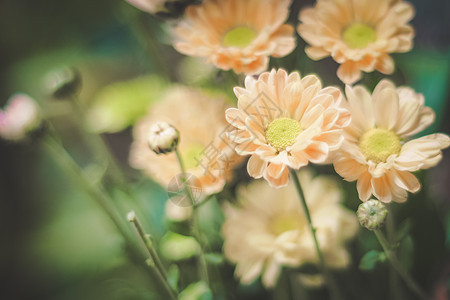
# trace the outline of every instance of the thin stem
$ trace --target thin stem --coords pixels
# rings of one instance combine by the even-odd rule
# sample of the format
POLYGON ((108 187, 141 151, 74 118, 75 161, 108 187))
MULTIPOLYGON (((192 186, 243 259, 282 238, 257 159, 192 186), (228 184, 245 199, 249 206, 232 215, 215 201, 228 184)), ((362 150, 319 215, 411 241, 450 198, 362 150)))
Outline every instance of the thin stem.
POLYGON ((132 239, 130 239, 129 233, 122 219, 113 204, 113 202, 100 187, 95 186, 91 183, 90 179, 85 176, 82 169, 78 165, 60 144, 54 139, 49 136, 43 139, 43 145, 47 151, 51 156, 70 177, 72 181, 80 186, 84 190, 100 205, 110 218, 118 230, 128 242, 132 243, 132 239))
POLYGON ((145 232, 141 223, 133 210, 127 216, 128 220, 133 226, 138 236, 146 251, 148 258, 146 262, 149 267, 154 269, 155 272, 169 295, 170 295, 171 299, 177 299, 176 292, 169 286, 167 272, 158 255, 154 248, 153 244, 149 235, 145 232))
POLYGON ((392 248, 382 232, 379 230, 375 230, 374 232, 384 251, 392 266, 398 273, 402 278, 409 288, 420 298, 426 300, 430 299, 428 296, 419 286, 403 267, 398 260, 392 248))
POLYGON ((301 186, 300 181, 297 174, 295 170, 290 169, 290 173, 293 179, 293 181, 299 195, 300 201, 306 216, 309 228, 313 237, 317 255, 318 255, 320 268, 325 278, 327 285, 330 289, 331 293, 331 297, 334 299, 342 299, 338 287, 331 276, 325 262, 324 256, 320 248, 316 234, 316 230, 313 225, 311 217, 303 190, 301 186))
POLYGON ((182 157, 177 147, 175 151, 182 174, 183 178, 182 178, 185 190, 186 193, 190 200, 193 210, 191 221, 191 229, 193 237, 195 238, 200 245, 199 262, 200 269, 202 278, 209 286, 210 283, 207 264, 204 253, 204 244, 199 230, 197 226, 198 224, 198 212, 194 197, 190 186, 187 181, 185 168, 183 162, 182 157))
MULTIPOLYGON (((136 240, 132 237, 127 225, 116 209, 111 198, 106 194, 102 187, 96 185, 85 175, 83 171, 57 140, 51 136, 47 135, 43 140, 42 144, 44 148, 48 153, 56 162, 61 168, 79 188, 83 190, 101 207, 109 217, 114 225, 126 241, 132 252, 134 258, 138 261, 143 261, 144 259, 142 252, 136 245, 136 240)), ((154 275, 158 276, 157 272, 150 268, 154 275)))
MULTIPOLYGON (((111 175, 117 184, 118 184, 122 187, 127 187, 127 181, 123 172, 116 159, 107 145, 103 137, 99 134, 90 132, 86 125, 86 122, 79 121, 78 125, 81 129, 81 133, 85 136, 85 140, 91 147, 94 152, 98 155, 106 160, 108 169, 111 171, 111 175)), ((84 120, 84 115, 80 106, 79 99, 75 96, 70 98, 72 105, 73 109, 77 116, 77 120, 84 120)))
MULTIPOLYGON (((397 273, 394 267, 390 263, 389 268, 389 275, 390 293, 391 299, 394 300, 401 298, 399 294, 399 290, 395 287, 397 287, 399 282, 399 278, 397 273)), ((387 208, 389 212, 388 213, 386 222, 387 238, 388 242, 392 245, 395 241, 395 227, 391 205, 390 204, 387 208)))

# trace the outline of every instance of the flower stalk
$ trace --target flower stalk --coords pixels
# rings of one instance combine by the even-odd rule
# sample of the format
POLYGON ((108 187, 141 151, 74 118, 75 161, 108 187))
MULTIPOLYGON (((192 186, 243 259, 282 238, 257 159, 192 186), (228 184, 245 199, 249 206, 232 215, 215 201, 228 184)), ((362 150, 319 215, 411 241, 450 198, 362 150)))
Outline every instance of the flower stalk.
POLYGON ((42 145, 48 153, 56 162, 72 181, 79 186, 79 188, 83 190, 102 208, 109 217, 116 228, 123 237, 128 245, 134 258, 138 261, 143 261, 141 250, 137 247, 135 239, 131 235, 131 233, 123 219, 118 212, 113 201, 106 193, 101 186, 99 186, 94 183, 85 175, 83 171, 63 147, 54 137, 47 135, 43 140, 42 145))
POLYGON ((313 224, 304 193, 302 188, 297 174, 295 170, 289 169, 295 186, 299 196, 301 204, 305 213, 308 225, 309 228, 313 237, 317 255, 319 259, 319 265, 321 270, 323 274, 327 285, 330 290, 331 298, 337 300, 342 299, 341 294, 338 287, 336 283, 333 279, 327 267, 323 253, 320 248, 316 234, 316 230, 313 224))
POLYGON ((176 291, 172 289, 168 282, 167 272, 158 255, 154 247, 150 237, 145 231, 135 212, 134 211, 130 211, 127 216, 128 221, 132 224, 138 236, 140 241, 143 246, 148 257, 146 263, 155 273, 170 297, 170 299, 177 299, 176 291))
POLYGON ((210 286, 210 282, 209 278, 207 262, 206 261, 204 251, 204 245, 202 237, 198 227, 198 209, 197 211, 198 206, 195 204, 195 200, 190 186, 187 181, 185 168, 182 157, 179 151, 178 147, 176 147, 175 152, 182 174, 182 178, 185 190, 185 192, 189 199, 192 205, 193 211, 190 224, 191 224, 191 231, 194 238, 196 239, 200 246, 199 257, 199 262, 198 260, 200 271, 200 275, 202 280, 204 280, 207 285, 210 286))
POLYGON ((393 248, 388 241, 381 230, 373 230, 377 238, 383 249, 385 254, 392 266, 397 272, 404 281, 409 288, 421 299, 425 300, 429 300, 429 297, 415 281, 408 273, 403 267, 398 260, 393 250, 393 248))
POLYGON ((125 225, 113 204, 113 202, 102 189, 101 187, 96 186, 85 176, 83 171, 57 140, 50 136, 48 136, 43 139, 43 145, 45 149, 58 164, 66 173, 70 178, 70 179, 84 190, 100 205, 110 218, 118 230, 124 237, 127 241, 131 243, 133 239, 130 239, 129 233, 125 225))

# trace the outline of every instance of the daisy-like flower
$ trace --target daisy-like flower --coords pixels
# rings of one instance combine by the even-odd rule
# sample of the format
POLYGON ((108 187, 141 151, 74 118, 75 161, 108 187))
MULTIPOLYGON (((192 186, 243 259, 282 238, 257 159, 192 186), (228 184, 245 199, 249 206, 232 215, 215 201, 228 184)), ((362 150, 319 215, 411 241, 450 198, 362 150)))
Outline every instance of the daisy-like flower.
POLYGON ((41 120, 38 106, 34 99, 25 94, 19 93, 12 95, 3 111, 0 108, 0 137, 7 140, 18 141, 25 138, 26 134, 39 126, 41 120))
POLYGON ((311 75, 301 78, 298 72, 294 72, 288 75, 285 70, 281 70, 262 73, 257 80, 248 75, 245 81, 245 88, 236 87, 234 91, 238 99, 238 108, 229 108, 226 112, 226 119, 236 129, 228 134, 230 139, 237 143, 236 152, 241 155, 251 155, 247 167, 248 173, 255 178, 263 177, 274 187, 281 187, 287 185, 289 177, 288 167, 295 169, 305 166, 310 162, 317 163, 325 163, 330 150, 337 150, 343 141, 342 128, 350 123, 351 117, 348 111, 340 107, 342 96, 340 90, 334 87, 323 88, 319 79, 315 76, 311 75))
POLYGON ((181 53, 192 56, 205 57, 216 66, 224 70, 233 69, 236 73, 255 74, 260 73, 267 69, 268 61, 268 56, 282 57, 290 53, 295 47, 294 28, 290 25, 284 23, 289 13, 290 0, 206 0, 199 6, 189 6, 186 10, 186 17, 175 29, 175 33, 178 39, 173 46, 181 53))
MULTIPOLYGON (((243 284, 249 284, 260 275, 265 286, 270 287, 274 286, 283 266, 296 267, 306 263, 318 264, 318 259, 313 238, 303 211, 301 207, 295 187, 293 183, 282 189, 273 189, 263 181, 255 181, 249 185, 238 190, 239 207, 228 206, 224 209, 226 218, 222 228, 224 239, 224 252, 227 259, 236 264, 235 274, 243 284)), ((346 266, 349 262, 349 256, 344 246, 346 241, 353 237, 358 229, 358 224, 355 214, 340 205, 341 194, 336 182, 325 176, 318 176, 313 179, 311 173, 303 169, 298 174, 304 188, 304 192, 315 228, 317 237, 328 266, 337 268, 346 266)))
POLYGON ((211 98, 202 92, 184 87, 176 87, 168 91, 161 101, 153 105, 149 111, 148 115, 139 121, 134 128, 134 140, 130 152, 130 162, 133 167, 141 169, 148 175, 166 187, 182 173, 174 152, 161 155, 156 154, 149 146, 149 134, 152 128, 158 121, 167 122, 179 130, 179 139, 178 148, 181 154, 187 173, 194 175, 188 177, 195 181, 190 183, 194 189, 201 192, 201 196, 212 194, 221 191, 227 179, 231 178, 232 169, 239 161, 239 156, 234 153, 231 142, 226 137, 225 131, 228 126, 222 114, 226 107, 225 102, 221 99, 211 98))
POLYGON ((348 101, 348 107, 352 114, 352 122, 345 130, 345 140, 335 157, 334 166, 336 171, 347 181, 356 181, 360 200, 365 201, 373 194, 382 202, 404 202, 407 198, 407 191, 414 193, 419 190, 420 184, 416 177, 411 173, 420 169, 425 169, 435 166, 443 156, 441 150, 450 145, 450 137, 444 134, 432 134, 417 139, 407 140, 430 125, 434 120, 435 116, 433 111, 429 107, 425 107, 423 95, 415 93, 410 87, 395 87, 393 83, 387 80, 382 80, 376 87, 371 95, 363 86, 346 87, 346 94, 348 101))
POLYGON ((414 30, 408 23, 414 15, 414 10, 411 4, 398 0, 318 0, 314 8, 306 8, 300 12, 299 18, 302 23, 298 27, 299 34, 310 46, 304 50, 311 59, 318 60, 328 56, 332 57, 340 66, 337 72, 338 77, 346 84, 352 84, 361 78, 361 71, 370 72, 376 70, 384 74, 391 74, 394 69, 394 63, 389 53, 409 51, 412 47, 412 40, 414 36, 414 30))

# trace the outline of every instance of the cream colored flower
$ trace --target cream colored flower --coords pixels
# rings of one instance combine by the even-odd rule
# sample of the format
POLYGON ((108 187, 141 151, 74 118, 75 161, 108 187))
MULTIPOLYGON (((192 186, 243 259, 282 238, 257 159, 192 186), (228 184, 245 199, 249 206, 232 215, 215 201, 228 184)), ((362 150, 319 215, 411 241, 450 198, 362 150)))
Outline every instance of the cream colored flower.
POLYGON ((307 165, 310 161, 314 163, 323 163, 327 160, 329 151, 338 149, 343 141, 342 128, 348 125, 351 119, 349 112, 339 106, 343 96, 338 88, 330 87, 323 88, 319 79, 312 74, 301 79, 299 73, 295 72, 288 75, 285 70, 281 70, 262 73, 257 80, 250 76, 245 79, 245 88, 236 87, 234 91, 238 99, 238 108, 229 108, 226 112, 227 121, 237 129, 229 134, 230 139, 237 143, 236 152, 241 155, 251 155, 247 167, 248 173, 255 178, 263 177, 274 187, 286 186, 289 178, 289 168, 298 169, 307 165))
POLYGON ((0 137, 7 140, 18 141, 26 137, 26 134, 39 126, 41 120, 38 106, 34 99, 25 94, 19 93, 12 95, 3 111, 0 108, 0 137))
POLYGON ((171 153, 164 155, 157 155, 149 148, 148 137, 151 127, 155 122, 160 121, 169 123, 179 130, 179 149, 186 168, 186 172, 192 174, 191 178, 197 179, 190 183, 205 195, 218 192, 222 189, 226 179, 231 177, 231 172, 234 165, 239 162, 239 158, 232 149, 232 144, 226 137, 225 131, 228 126, 222 114, 226 107, 223 99, 213 99, 200 91, 182 87, 177 87, 169 90, 160 102, 153 104, 147 116, 138 122, 134 129, 134 140, 130 152, 130 162, 133 167, 141 169, 148 175, 160 183, 166 188, 181 172, 175 153, 171 153))
POLYGON ((380 201, 387 202, 393 201, 402 202, 407 199, 407 191, 414 193, 419 190, 420 184, 416 177, 411 173, 420 169, 425 169, 435 166, 443 156, 441 150, 450 145, 450 138, 444 134, 432 134, 420 138, 408 140, 413 136, 427 127, 433 122, 435 117, 434 113, 429 107, 425 107, 423 95, 417 94, 409 87, 395 87, 393 83, 387 80, 382 80, 376 87, 372 95, 362 86, 346 87, 348 106, 352 114, 352 122, 345 130, 345 140, 341 148, 336 155, 336 159, 334 163, 335 170, 347 181, 357 181, 357 187, 360 199, 366 202, 373 193, 380 201))
POLYGON ((311 59, 318 60, 331 55, 336 62, 341 64, 337 72, 338 77, 346 84, 352 84, 361 78, 361 71, 370 72, 376 70, 384 74, 391 74, 394 69, 394 62, 388 53, 409 51, 412 47, 412 40, 414 36, 414 30, 408 23, 414 15, 414 9, 410 3, 399 0, 318 0, 314 8, 303 9, 300 13, 299 18, 302 23, 298 27, 298 32, 305 41, 311 45, 304 50, 311 59))
MULTIPOLYGON (((270 287, 274 286, 280 273, 282 266, 297 267, 305 263, 318 263, 314 241, 307 223, 305 215, 301 207, 295 187, 292 183, 281 189, 273 189, 263 181, 256 181, 238 190, 239 206, 235 207, 229 206, 224 210, 226 219, 223 225, 224 247, 225 256, 232 262, 236 264, 235 274, 243 284, 249 284, 260 275, 265 286, 270 287)), ((345 242, 356 234, 358 227, 358 223, 355 215, 340 204, 341 194, 336 182, 325 176, 318 176, 312 179, 312 173, 302 169, 299 174, 313 222, 320 247, 323 252, 328 266, 339 268, 347 266, 350 258, 344 246, 345 242)))
POLYGON ((178 39, 173 46, 181 53, 192 56, 206 57, 211 63, 224 70, 233 69, 236 73, 257 74, 267 69, 268 61, 268 56, 281 57, 290 53, 295 47, 294 28, 290 25, 284 23, 289 13, 290 0, 206 0, 199 6, 189 6, 186 10, 186 17, 175 29, 175 33, 178 39))

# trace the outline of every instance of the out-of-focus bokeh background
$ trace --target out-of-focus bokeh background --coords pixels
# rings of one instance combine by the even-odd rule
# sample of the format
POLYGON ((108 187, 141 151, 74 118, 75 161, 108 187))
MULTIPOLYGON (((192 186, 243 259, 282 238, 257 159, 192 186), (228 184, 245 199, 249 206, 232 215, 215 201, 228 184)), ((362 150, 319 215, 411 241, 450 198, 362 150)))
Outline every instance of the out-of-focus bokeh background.
MULTIPOLYGON (((91 130, 103 132, 103 136, 129 180, 133 182, 133 192, 137 197, 137 202, 132 202, 112 186, 107 187, 121 205, 123 216, 129 208, 138 208, 157 241, 167 229, 162 214, 167 195, 164 188, 142 177, 128 166, 128 151, 131 140, 130 124, 145 113, 148 103, 157 100, 160 90, 170 82, 220 89, 231 95, 230 73, 218 72, 196 60, 179 55, 170 45, 170 29, 168 24, 138 10, 121 0, 77 0, 70 1, 48 0, 1 0, 0 8, 0 104, 4 105, 11 94, 24 91, 37 100, 57 126, 65 146, 82 166, 95 173, 101 160, 90 145, 88 136, 78 129, 80 117, 73 113, 68 102, 50 100, 47 79, 53 70, 66 66, 76 67, 81 74, 82 87, 78 98, 91 130)), ((130 257, 123 240, 102 210, 82 191, 76 188, 35 139, 17 145, 0 141, 0 263, 0 299, 158 299, 148 274, 130 257)), ((394 206, 398 225, 411 233, 414 239, 406 240, 401 258, 421 284, 430 289, 446 289, 450 267, 449 253, 450 247, 450 153, 447 149, 440 165, 432 170, 418 174, 424 187, 420 193, 410 197, 407 203, 394 206)), ((390 77, 398 84, 407 84, 425 95, 426 104, 436 110, 437 120, 427 132, 450 132, 450 0, 413 0, 417 16, 411 21, 416 31, 415 47, 410 53, 394 55, 398 70, 390 77)), ((335 75, 336 65, 331 59, 315 62, 308 59, 303 52, 305 43, 298 37, 298 48, 284 59, 271 59, 271 66, 299 70, 302 74, 319 73, 325 83, 342 86, 335 75)), ((343 279, 370 291, 373 299, 385 299, 377 284, 386 284, 386 267, 381 266, 359 278, 348 276, 343 279)), ((233 299, 277 299, 274 293, 264 293, 258 284, 245 288, 232 281, 232 265, 223 268, 236 292, 233 299)), ((356 265, 365 248, 378 246, 366 231, 351 245, 356 265)), ((289 22, 295 24, 299 9, 314 2, 295 0, 289 22)), ((362 82, 372 88, 383 77, 379 73, 366 76, 362 82)), ((346 190, 354 192, 354 184, 345 184, 346 190)), ((347 205, 355 210, 358 203, 352 200, 347 205)))

